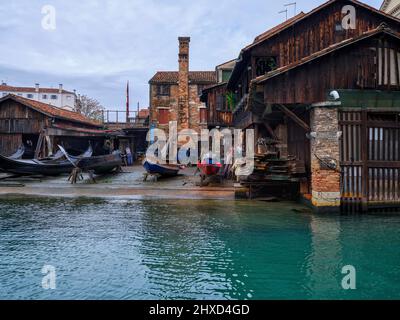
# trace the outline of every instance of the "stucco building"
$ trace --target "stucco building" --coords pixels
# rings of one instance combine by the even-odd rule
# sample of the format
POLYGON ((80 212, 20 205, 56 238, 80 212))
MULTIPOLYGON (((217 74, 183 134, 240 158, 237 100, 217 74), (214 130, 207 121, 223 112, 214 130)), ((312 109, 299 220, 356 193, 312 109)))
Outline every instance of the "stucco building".
POLYGON ((42 87, 41 88, 39 84, 35 84, 35 87, 20 87, 8 85, 8 84, 3 82, 0 86, 0 98, 7 96, 9 94, 13 94, 17 96, 33 100, 51 105, 60 108, 69 110, 73 110, 76 104, 77 97, 75 92, 71 92, 63 89, 63 85, 60 83, 58 88, 46 88, 42 87))
POLYGON ((393 15, 396 17, 400 18, 400 0, 385 0, 382 5, 380 9, 386 13, 393 15))

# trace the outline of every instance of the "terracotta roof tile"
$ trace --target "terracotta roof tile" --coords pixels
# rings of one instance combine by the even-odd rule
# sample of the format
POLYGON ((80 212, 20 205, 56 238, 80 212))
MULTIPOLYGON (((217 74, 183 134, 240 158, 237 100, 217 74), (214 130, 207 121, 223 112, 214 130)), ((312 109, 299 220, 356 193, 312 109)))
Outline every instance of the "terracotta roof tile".
MULTIPOLYGON (((30 92, 34 93, 36 92, 36 88, 32 87, 16 87, 2 84, 1 86, 0 84, 0 91, 17 92, 30 92)), ((59 89, 51 88, 39 88, 39 93, 53 93, 55 94, 59 93, 59 89)), ((62 93, 67 94, 74 94, 73 92, 62 90, 62 93)))
MULTIPOLYGON (((189 81, 194 84, 199 83, 216 83, 216 75, 215 71, 189 71, 189 81)), ((163 71, 161 72, 157 72, 149 82, 150 83, 160 83, 177 84, 178 82, 179 73, 175 71, 163 71)))
POLYGON ((53 117, 80 123, 97 127, 102 127, 102 124, 100 122, 90 119, 79 113, 55 107, 48 104, 25 98, 11 94, 10 94, 0 99, 0 102, 3 102, 4 100, 11 99, 29 107, 39 112, 47 115, 53 117))

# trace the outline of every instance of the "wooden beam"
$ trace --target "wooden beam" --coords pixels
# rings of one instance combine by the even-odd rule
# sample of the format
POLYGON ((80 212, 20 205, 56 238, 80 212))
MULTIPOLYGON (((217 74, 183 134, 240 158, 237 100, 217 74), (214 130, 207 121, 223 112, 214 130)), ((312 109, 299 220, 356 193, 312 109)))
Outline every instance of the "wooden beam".
POLYGON ((277 139, 277 138, 273 130, 269 124, 270 123, 263 122, 264 127, 266 128, 268 132, 271 136, 273 139, 277 139))
POLYGON ((301 119, 293 112, 286 107, 286 106, 280 104, 278 105, 277 105, 285 114, 301 127, 306 131, 310 133, 311 129, 307 123, 306 123, 301 119))
POLYGON ((36 148, 34 156, 35 159, 38 159, 40 155, 45 134, 44 131, 41 131, 41 132, 38 139, 36 148))

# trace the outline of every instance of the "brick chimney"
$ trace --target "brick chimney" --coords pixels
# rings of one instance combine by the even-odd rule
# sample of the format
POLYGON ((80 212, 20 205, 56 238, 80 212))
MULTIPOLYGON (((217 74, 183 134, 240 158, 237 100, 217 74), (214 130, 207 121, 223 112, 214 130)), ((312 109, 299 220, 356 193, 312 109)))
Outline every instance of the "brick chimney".
POLYGON ((189 121, 190 117, 189 108, 189 49, 190 37, 179 37, 179 78, 178 83, 179 87, 178 106, 179 110, 178 112, 179 118, 178 125, 179 129, 189 129, 190 126, 189 121))

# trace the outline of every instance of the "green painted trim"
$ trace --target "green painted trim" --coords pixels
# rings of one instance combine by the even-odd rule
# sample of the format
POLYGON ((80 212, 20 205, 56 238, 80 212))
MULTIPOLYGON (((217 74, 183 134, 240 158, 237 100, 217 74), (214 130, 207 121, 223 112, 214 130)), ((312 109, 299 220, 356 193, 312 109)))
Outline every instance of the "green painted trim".
POLYGON ((353 108, 359 108, 371 110, 376 110, 395 111, 400 110, 400 91, 388 91, 366 90, 343 90, 339 89, 335 90, 340 94, 340 100, 341 104, 340 109, 353 108))

